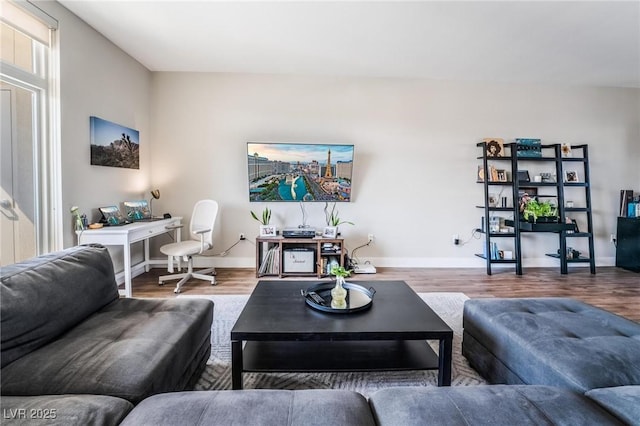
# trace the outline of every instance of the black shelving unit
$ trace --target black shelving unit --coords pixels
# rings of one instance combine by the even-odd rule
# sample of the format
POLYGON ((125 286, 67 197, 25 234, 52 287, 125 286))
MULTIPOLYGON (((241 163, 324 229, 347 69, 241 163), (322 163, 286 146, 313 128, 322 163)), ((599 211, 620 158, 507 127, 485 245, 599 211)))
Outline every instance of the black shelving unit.
POLYGON ((476 207, 484 210, 481 232, 484 236, 484 252, 475 255, 486 260, 487 275, 492 275, 492 264, 511 264, 515 266, 516 274, 521 275, 522 271, 521 250, 519 234, 519 223, 514 223, 510 232, 491 232, 491 217, 495 215, 504 219, 504 214, 517 218, 518 210, 518 203, 517 188, 514 184, 513 177, 517 175, 517 164, 513 144, 507 144, 504 148, 504 156, 500 157, 488 156, 487 145, 482 141, 476 145, 482 149, 482 154, 478 159, 482 161, 482 169, 484 173, 484 178, 478 182, 483 184, 484 192, 484 204, 476 207), (492 258, 492 243, 499 241, 504 241, 505 239, 513 241, 513 250, 511 259, 492 258), (512 206, 490 206, 489 197, 493 189, 497 189, 501 193, 508 188, 507 203, 512 206), (495 167, 505 171, 504 180, 498 181, 492 180, 491 169, 495 167))
POLYGON ((541 157, 518 157, 518 143, 505 144, 505 157, 487 157, 487 146, 484 142, 476 144, 483 149, 481 158, 486 176, 483 182, 484 190, 484 206, 477 206, 484 209, 483 230, 485 237, 485 254, 491 254, 492 238, 513 237, 514 255, 512 260, 492 259, 490 255, 476 254, 487 261, 487 273, 491 276, 491 265, 495 263, 515 263, 516 274, 522 275, 522 249, 521 238, 523 233, 555 233, 558 237, 559 252, 549 253, 545 255, 559 259, 561 274, 567 274, 569 264, 589 263, 591 273, 595 274, 594 238, 592 214, 588 149, 588 145, 571 145, 571 157, 563 156, 561 144, 541 145, 541 157), (520 192, 530 188, 547 188, 556 194, 537 195, 540 197, 552 197, 557 198, 559 216, 565 223, 538 223, 534 224, 520 220, 518 202, 520 192), (551 182, 519 182, 518 171, 526 170, 522 165, 523 163, 553 163, 557 179, 551 182), (513 207, 499 208, 489 206, 489 190, 495 185, 510 186, 513 207), (489 232, 490 215, 495 212, 509 212, 513 217, 505 222, 506 226, 513 228, 513 232, 505 233, 497 233, 489 232), (499 182, 490 181, 490 165, 500 162, 509 166, 511 179, 499 182), (573 252, 567 256, 568 240, 588 238, 588 252, 575 257, 573 252), (566 223, 567 213, 584 215, 586 219, 587 229, 577 233, 574 223, 566 223), (582 205, 570 207, 566 206, 565 191, 570 188, 579 188, 584 191, 575 199, 582 205), (574 171, 583 176, 585 180, 569 181, 565 179, 565 171, 574 171), (570 164, 569 168, 564 166, 570 164))

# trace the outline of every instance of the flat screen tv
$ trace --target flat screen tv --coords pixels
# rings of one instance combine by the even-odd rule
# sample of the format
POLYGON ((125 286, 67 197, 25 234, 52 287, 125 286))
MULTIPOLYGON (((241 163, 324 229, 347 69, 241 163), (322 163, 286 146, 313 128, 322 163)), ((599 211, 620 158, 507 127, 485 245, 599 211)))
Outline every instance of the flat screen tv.
POLYGON ((251 202, 349 202, 351 198, 354 146, 343 144, 279 143, 247 142, 247 149, 249 196, 251 202))

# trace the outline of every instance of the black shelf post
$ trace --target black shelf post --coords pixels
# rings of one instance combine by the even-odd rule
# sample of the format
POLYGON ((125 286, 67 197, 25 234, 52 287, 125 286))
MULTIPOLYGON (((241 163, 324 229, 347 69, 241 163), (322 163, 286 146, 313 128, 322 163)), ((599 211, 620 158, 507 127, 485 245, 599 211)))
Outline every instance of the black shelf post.
POLYGON ((563 183, 559 187, 559 193, 562 193, 561 217, 565 218, 565 212, 577 212, 586 214, 587 228, 586 232, 562 232, 560 236, 561 240, 561 254, 566 253, 562 258, 561 266, 563 275, 568 273, 568 263, 589 263, 591 275, 596 273, 594 247, 594 234, 592 214, 591 192, 588 147, 589 146, 585 144, 571 146, 571 151, 581 153, 581 156, 575 157, 562 157, 561 152, 557 156, 560 160, 561 173, 558 181, 563 183), (577 258, 568 259, 566 255, 567 242, 567 238, 588 238, 588 257, 581 256, 577 258), (564 204, 564 191, 566 187, 580 187, 584 189, 585 207, 567 208, 564 204), (564 162, 582 164, 582 171, 584 174, 584 182, 566 182, 564 179, 564 162))
POLYGON ((494 213, 500 212, 513 214, 517 218, 518 211, 517 186, 513 184, 516 174, 514 167, 516 163, 516 153, 513 144, 505 144, 504 146, 506 155, 499 157, 489 157, 487 154, 487 144, 481 142, 476 145, 482 148, 482 154, 478 159, 482 160, 482 168, 484 175, 482 181, 477 181, 483 184, 484 196, 484 201, 482 206, 476 206, 483 209, 484 213, 481 232, 485 235, 484 248, 484 253, 475 255, 484 259, 486 263, 487 274, 492 275, 492 264, 514 264, 518 275, 522 274, 519 228, 517 221, 513 226, 514 232, 492 232, 491 225, 491 218, 494 213), (511 238, 515 241, 511 259, 492 258, 492 239, 499 238, 511 238), (512 207, 494 206, 490 206, 489 199, 491 187, 508 187, 512 189, 511 193, 512 207), (508 179, 507 169, 505 171, 504 180, 493 180, 491 167, 494 162, 501 162, 507 166, 511 175, 511 180, 508 179))

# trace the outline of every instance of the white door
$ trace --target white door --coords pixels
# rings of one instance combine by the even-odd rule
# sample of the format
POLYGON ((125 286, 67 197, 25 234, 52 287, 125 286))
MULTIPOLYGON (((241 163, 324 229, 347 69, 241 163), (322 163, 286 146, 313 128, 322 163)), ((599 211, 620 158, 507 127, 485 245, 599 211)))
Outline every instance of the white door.
POLYGON ((36 228, 36 182, 35 175, 36 153, 34 141, 34 107, 35 97, 33 92, 2 82, 0 89, 1 96, 0 113, 1 132, 0 137, 0 233, 1 237, 0 250, 0 265, 8 265, 35 256, 37 251, 36 228))

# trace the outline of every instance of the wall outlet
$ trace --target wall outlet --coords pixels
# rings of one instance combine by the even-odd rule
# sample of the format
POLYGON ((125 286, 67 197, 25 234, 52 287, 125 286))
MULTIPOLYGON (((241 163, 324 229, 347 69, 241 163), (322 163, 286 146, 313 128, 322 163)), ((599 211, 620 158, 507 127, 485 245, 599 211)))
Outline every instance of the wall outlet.
POLYGON ((452 237, 452 241, 454 245, 459 245, 460 243, 460 239, 458 234, 454 234, 452 237))
POLYGON ((240 233, 239 236, 239 240, 245 240, 246 238, 245 234, 244 233, 240 233))
POLYGON ((616 238, 615 234, 610 234, 610 242, 615 243, 616 239, 616 238))
POLYGON ((374 240, 374 234, 368 234, 368 242, 373 242, 374 240))

